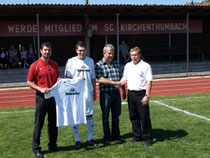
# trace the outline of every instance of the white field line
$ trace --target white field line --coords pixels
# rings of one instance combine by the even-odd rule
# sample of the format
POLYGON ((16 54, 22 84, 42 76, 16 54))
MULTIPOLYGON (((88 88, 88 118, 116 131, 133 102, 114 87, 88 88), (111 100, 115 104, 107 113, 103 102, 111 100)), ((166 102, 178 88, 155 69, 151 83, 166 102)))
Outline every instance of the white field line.
MULTIPOLYGON (((12 103, 17 102, 15 103, 19 102, 22 102, 31 101, 33 100, 18 100, 16 101, 0 101, 0 105, 2 103, 12 103)), ((208 97, 204 97, 200 96, 202 97, 195 97, 181 98, 186 100, 189 99, 197 99, 202 98, 206 98, 208 97)), ((163 100, 158 100, 161 101, 174 100, 180 100, 178 99, 161 99, 163 100)), ((122 106, 123 105, 127 104, 127 102, 122 102, 122 106)), ((150 102, 154 102, 152 99, 150 102)))
MULTIPOLYGON (((210 98, 206 96, 200 96, 198 97, 191 97, 181 98, 183 101, 183 99, 186 100, 197 99, 210 98)), ((173 101, 180 100, 180 98, 175 98, 177 99, 162 99, 157 101, 173 101)), ((126 102, 122 102, 122 105, 129 104, 126 102)), ((152 100, 149 102, 153 102, 156 100, 152 100)))
POLYGON ((35 110, 26 110, 24 111, 18 111, 4 112, 0 112, 0 114, 7 114, 20 113, 24 113, 31 112, 35 112, 35 110))
POLYGON ((195 114, 195 113, 188 112, 188 111, 177 108, 169 105, 161 102, 159 101, 151 101, 153 102, 166 107, 172 109, 172 110, 182 112, 188 115, 199 118, 205 120, 210 121, 210 118, 208 118, 204 116, 195 114))
MULTIPOLYGON (((36 110, 27 110, 25 111, 19 111, 5 112, 0 112, 0 114, 5 114, 18 113, 33 112, 36 110)), ((180 100, 178 99, 162 99, 164 100, 154 101, 153 100, 149 102, 154 102, 158 104, 160 104, 156 102, 158 102, 162 103, 160 101, 175 100, 180 100)), ((194 97, 182 98, 183 99, 187 99, 185 100, 190 99, 195 99, 202 98, 206 98, 208 97, 204 97, 200 96, 202 97, 194 97)), ((100 106, 94 106, 94 108, 100 108, 100 106)), ((127 102, 122 102, 123 105, 127 104, 127 102)), ((162 104, 164 104, 163 102, 162 104)))
MULTIPOLYGON (((207 96, 200 96, 198 97, 191 97, 181 98, 171 99, 167 99, 157 100, 160 101, 172 101, 175 100, 173 101, 178 100, 182 99, 183 101, 183 99, 186 100, 197 99, 210 98, 207 96)), ((153 102, 153 100, 149 101, 152 102, 153 102)))

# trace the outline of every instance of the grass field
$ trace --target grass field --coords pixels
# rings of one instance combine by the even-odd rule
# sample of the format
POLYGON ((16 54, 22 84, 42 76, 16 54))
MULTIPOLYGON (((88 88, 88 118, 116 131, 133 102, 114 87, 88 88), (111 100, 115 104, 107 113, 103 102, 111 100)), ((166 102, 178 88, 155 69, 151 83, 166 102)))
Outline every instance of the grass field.
MULTIPOLYGON (((120 118, 120 122, 121 136, 125 138, 126 142, 122 143, 115 141, 112 142, 108 145, 103 144, 102 140, 103 136, 101 118, 101 110, 98 102, 95 102, 95 124, 94 137, 99 144, 96 148, 87 147, 86 143, 87 137, 87 130, 85 125, 82 125, 80 131, 80 135, 83 147, 79 150, 74 150, 74 139, 72 127, 59 127, 58 146, 61 148, 62 152, 52 153, 48 152, 47 120, 42 131, 41 142, 42 150, 46 158, 85 158, 129 158, 127 157, 136 158, 206 158, 210 157, 210 121, 207 119, 210 118, 210 93, 201 93, 203 94, 183 95, 178 95, 162 97, 152 97, 150 101, 150 111, 153 130, 154 144, 150 147, 145 147, 143 142, 132 143, 128 142, 132 139, 131 126, 128 115, 127 103, 122 105, 122 114, 120 118), (181 111, 175 111, 163 105, 172 106, 184 110, 197 115, 195 116, 191 116, 181 111), (198 115, 204 116, 204 119, 196 117, 198 115)), ((0 109, 0 158, 33 158, 34 156, 31 148, 32 140, 32 135, 34 119, 34 107, 26 107, 24 108, 12 108, 0 109)))

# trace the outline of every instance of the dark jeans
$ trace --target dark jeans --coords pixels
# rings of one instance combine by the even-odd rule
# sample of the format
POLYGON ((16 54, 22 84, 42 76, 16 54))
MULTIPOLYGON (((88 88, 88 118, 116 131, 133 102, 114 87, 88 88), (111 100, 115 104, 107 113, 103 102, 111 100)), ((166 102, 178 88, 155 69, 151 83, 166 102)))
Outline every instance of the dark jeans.
POLYGON ((105 92, 101 91, 100 94, 100 104, 102 111, 102 121, 103 125, 104 139, 108 139, 112 137, 114 138, 118 138, 120 136, 119 123, 119 117, 121 114, 121 99, 119 91, 109 92, 105 92), (111 135, 109 124, 109 116, 110 110, 111 108, 112 118, 112 133, 111 135))
POLYGON ((142 105, 141 101, 142 99, 145 95, 145 91, 135 92, 128 91, 128 103, 130 120, 132 125, 132 128, 134 139, 139 140, 151 140, 152 142, 152 129, 151 122, 150 118, 149 105, 145 106, 142 105))
POLYGON ((49 142, 48 146, 51 147, 56 147, 56 143, 57 139, 58 131, 56 124, 56 111, 55 102, 54 98, 46 99, 44 99, 44 95, 42 93, 38 92, 36 94, 36 103, 35 120, 35 124, 33 134, 33 142, 32 147, 34 152, 35 151, 42 149, 39 147, 40 143, 40 139, 41 131, 43 127, 46 114, 47 112, 48 114, 48 132, 49 142))

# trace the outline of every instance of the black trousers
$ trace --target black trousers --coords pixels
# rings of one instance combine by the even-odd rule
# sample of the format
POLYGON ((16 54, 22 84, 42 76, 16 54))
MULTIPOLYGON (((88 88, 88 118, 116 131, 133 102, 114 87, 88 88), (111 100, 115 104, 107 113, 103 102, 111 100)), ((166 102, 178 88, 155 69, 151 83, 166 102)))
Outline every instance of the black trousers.
POLYGON ((102 112, 102 121, 103 125, 104 139, 110 139, 111 137, 115 138, 119 138, 120 134, 119 123, 119 118, 121 114, 121 100, 120 93, 119 91, 109 92, 105 92, 101 91, 100 94, 100 104, 102 112), (109 115, 111 109, 112 119, 112 133, 110 132, 109 119, 109 115))
POLYGON ((46 114, 47 112, 48 114, 48 132, 49 142, 48 146, 51 147, 56 147, 57 136, 58 134, 58 129, 56 125, 56 107, 54 98, 46 99, 44 99, 44 94, 37 92, 36 95, 36 103, 35 120, 35 124, 33 134, 33 142, 32 147, 33 151, 41 150, 41 147, 39 147, 40 143, 40 139, 41 131, 43 127, 46 114))
POLYGON ((132 130, 134 139, 139 140, 151 140, 152 142, 152 129, 151 122, 150 118, 149 105, 145 106, 142 105, 141 101, 145 95, 145 90, 141 91, 128 91, 128 103, 130 120, 132 125, 132 130))

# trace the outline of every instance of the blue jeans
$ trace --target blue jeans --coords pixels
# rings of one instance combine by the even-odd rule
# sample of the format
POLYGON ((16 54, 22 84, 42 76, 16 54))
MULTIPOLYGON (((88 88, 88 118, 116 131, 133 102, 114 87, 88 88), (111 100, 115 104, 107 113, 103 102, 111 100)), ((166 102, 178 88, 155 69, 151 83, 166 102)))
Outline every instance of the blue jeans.
POLYGON ((101 91, 100 94, 100 104, 102 112, 102 121, 103 125, 104 139, 110 139, 111 137, 116 138, 117 138, 120 136, 119 123, 119 117, 121 114, 121 98, 120 93, 119 91, 109 92, 105 92, 101 91), (109 124, 109 116, 110 110, 111 108, 112 120, 112 133, 111 135, 109 124))

